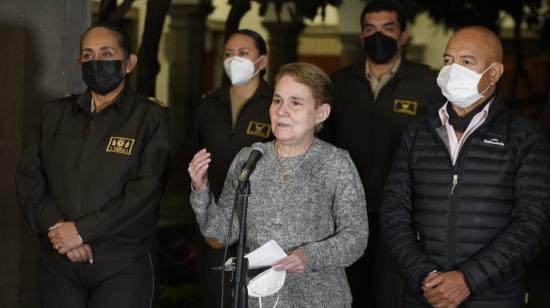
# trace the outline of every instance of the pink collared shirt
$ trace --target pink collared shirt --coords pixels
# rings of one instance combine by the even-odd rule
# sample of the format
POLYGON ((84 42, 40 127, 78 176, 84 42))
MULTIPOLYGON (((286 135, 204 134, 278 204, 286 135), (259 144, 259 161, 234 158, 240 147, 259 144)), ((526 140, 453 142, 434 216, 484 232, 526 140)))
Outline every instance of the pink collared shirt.
POLYGON ((449 122, 449 116, 446 108, 449 102, 445 103, 439 110, 439 116, 441 120, 442 124, 446 129, 447 134, 448 138, 448 142, 450 153, 454 166, 459 153, 461 148, 469 136, 487 120, 489 108, 492 102, 491 101, 479 112, 473 117, 467 128, 464 132, 459 142, 453 127, 449 122))

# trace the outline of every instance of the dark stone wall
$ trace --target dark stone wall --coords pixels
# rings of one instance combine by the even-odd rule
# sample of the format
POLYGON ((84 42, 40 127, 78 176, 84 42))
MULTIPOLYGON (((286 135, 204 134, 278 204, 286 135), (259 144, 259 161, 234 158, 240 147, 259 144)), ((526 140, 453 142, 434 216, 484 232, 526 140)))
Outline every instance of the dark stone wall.
POLYGON ((15 192, 15 171, 17 161, 32 135, 42 105, 51 99, 79 91, 83 88, 77 63, 79 51, 79 35, 90 23, 90 0, 1 0, 0 5, 0 89, 1 96, 0 109, 0 274, 0 307, 38 307, 35 273, 36 265, 36 256, 35 237, 30 231, 20 213, 15 192))

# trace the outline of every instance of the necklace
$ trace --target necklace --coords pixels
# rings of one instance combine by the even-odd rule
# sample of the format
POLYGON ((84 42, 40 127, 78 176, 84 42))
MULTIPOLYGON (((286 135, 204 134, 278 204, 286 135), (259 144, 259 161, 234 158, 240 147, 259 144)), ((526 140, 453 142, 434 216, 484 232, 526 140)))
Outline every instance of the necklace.
POLYGON ((274 144, 274 148, 277 162, 282 172, 282 178, 283 182, 287 182, 291 174, 300 166, 304 159, 306 155, 307 151, 302 154, 303 156, 293 168, 289 170, 286 169, 281 162, 280 157, 278 153, 277 146, 278 143, 275 140, 274 144))

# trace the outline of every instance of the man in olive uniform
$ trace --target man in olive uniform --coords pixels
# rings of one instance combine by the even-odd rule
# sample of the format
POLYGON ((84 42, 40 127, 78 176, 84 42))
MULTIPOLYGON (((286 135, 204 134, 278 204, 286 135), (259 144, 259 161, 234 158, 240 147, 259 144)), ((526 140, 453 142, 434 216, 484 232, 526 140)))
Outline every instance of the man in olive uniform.
POLYGON ((401 56, 402 46, 409 40, 409 35, 406 31, 406 18, 400 7, 388 1, 375 1, 369 3, 362 12, 360 21, 362 31, 360 35, 367 59, 360 63, 346 67, 336 72, 332 77, 335 89, 333 111, 321 137, 338 146, 348 150, 358 169, 366 192, 370 231, 369 244, 365 255, 347 271, 352 291, 354 307, 377 307, 390 308, 398 306, 400 279, 391 265, 380 235, 379 212, 383 186, 402 133, 407 125, 419 116, 425 114, 429 105, 444 102, 436 83, 436 75, 426 66, 408 61, 401 56))

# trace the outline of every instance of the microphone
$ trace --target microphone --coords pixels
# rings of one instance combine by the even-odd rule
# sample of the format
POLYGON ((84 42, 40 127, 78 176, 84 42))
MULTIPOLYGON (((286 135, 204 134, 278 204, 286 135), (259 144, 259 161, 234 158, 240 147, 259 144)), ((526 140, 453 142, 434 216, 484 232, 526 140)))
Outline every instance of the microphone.
POLYGON ((250 175, 254 170, 257 163, 261 158, 263 156, 265 147, 263 143, 259 142, 256 142, 251 146, 252 148, 250 155, 248 159, 243 167, 239 176, 238 179, 239 182, 242 183, 249 179, 250 175))

